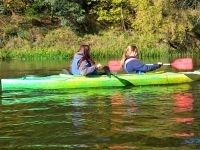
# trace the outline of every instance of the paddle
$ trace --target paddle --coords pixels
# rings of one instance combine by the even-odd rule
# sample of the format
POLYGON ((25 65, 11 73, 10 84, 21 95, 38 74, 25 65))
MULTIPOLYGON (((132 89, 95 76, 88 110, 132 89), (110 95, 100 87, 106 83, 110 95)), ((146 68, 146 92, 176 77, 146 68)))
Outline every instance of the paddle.
POLYGON ((105 66, 101 69, 103 69, 106 75, 110 78, 111 78, 111 75, 117 79, 123 84, 127 86, 130 85, 134 85, 132 83, 124 79, 120 78, 112 73, 109 67, 107 66, 105 66))
MULTIPOLYGON (((179 58, 177 59, 176 59, 170 63, 165 63, 162 65, 166 66, 170 66, 177 70, 192 70, 193 68, 192 58, 179 58)), ((111 71, 118 71, 122 70, 121 66, 120 61, 110 61, 109 60, 108 65, 111 71)), ((152 64, 146 64, 149 65, 154 65, 152 64)))

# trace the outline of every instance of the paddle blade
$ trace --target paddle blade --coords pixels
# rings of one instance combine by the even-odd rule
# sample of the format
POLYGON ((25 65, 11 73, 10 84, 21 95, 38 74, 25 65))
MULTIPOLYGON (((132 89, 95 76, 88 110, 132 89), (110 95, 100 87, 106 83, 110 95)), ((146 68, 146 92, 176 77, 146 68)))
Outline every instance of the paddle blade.
POLYGON ((175 60, 171 63, 171 65, 172 67, 178 70, 192 70, 193 69, 193 65, 192 58, 179 58, 175 60))
POLYGON ((110 61, 109 60, 108 65, 111 71, 118 71, 122 70, 121 64, 120 61, 110 61))

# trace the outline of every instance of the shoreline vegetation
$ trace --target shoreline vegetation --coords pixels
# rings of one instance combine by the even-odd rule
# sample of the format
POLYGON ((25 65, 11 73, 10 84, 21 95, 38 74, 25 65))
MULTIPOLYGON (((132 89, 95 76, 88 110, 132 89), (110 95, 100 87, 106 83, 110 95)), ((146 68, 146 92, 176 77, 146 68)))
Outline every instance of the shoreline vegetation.
POLYGON ((0 5, 0 60, 15 59, 25 59, 29 60, 46 59, 70 59, 77 50, 80 44, 89 44, 92 50, 92 54, 94 58, 109 58, 120 57, 127 45, 134 44, 139 48, 140 57, 164 57, 169 55, 176 56, 187 56, 200 55, 200 18, 199 14, 200 10, 200 2, 189 0, 185 0, 177 2, 176 0, 125 0, 99 0, 101 1, 88 0, 84 2, 75 1, 55 0, 28 1, 20 0, 4 0, 0 5))

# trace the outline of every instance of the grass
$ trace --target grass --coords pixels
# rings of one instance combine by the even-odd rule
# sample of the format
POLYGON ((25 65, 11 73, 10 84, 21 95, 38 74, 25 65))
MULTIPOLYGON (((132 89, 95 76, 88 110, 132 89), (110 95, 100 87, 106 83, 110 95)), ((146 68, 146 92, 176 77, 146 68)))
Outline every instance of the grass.
MULTIPOLYGON (((76 52, 76 50, 60 50, 62 49, 52 51, 51 49, 42 49, 36 50, 30 49, 32 50, 15 50, 12 52, 4 50, 1 50, 0 53, 0 59, 6 60, 7 59, 14 59, 33 60, 55 60, 53 59, 60 60, 65 60, 72 59, 73 56, 76 52)), ((159 51, 159 49, 150 49, 147 51, 141 49, 140 52, 139 56, 142 57, 149 57, 156 58, 169 56, 176 57, 191 57, 195 55, 199 55, 199 53, 190 53, 192 52, 184 53, 174 53, 168 54, 168 52, 159 51)), ((111 58, 119 58, 122 56, 122 52, 120 49, 116 50, 97 50, 93 49, 91 53, 92 53, 92 57, 99 60, 102 58, 106 59, 111 58)))
POLYGON ((77 35, 68 28, 66 27, 62 27, 48 32, 44 34, 35 29, 37 34, 33 35, 31 34, 33 31, 29 33, 26 32, 26 37, 17 36, 10 38, 3 48, 0 51, 0 59, 24 59, 31 60, 54 59, 71 59, 72 57, 79 47, 80 44, 86 44, 90 45, 92 51, 91 52, 92 56, 97 59, 114 57, 119 58, 121 57, 124 50, 128 45, 133 44, 138 45, 140 57, 164 57, 169 55, 180 56, 184 55, 186 56, 199 55, 198 51, 186 52, 182 53, 175 51, 171 51, 168 45, 164 42, 156 42, 161 40, 160 35, 152 35, 146 34, 140 35, 124 33, 113 30, 107 31, 92 35, 93 34, 88 34, 81 37, 77 35))

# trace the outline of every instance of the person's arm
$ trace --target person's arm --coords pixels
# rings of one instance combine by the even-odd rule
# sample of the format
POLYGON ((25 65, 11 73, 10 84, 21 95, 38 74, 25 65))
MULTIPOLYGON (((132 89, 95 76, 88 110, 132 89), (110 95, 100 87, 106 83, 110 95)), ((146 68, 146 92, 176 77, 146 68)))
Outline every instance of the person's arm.
POLYGON ((138 60, 135 60, 128 63, 131 63, 127 65, 130 67, 133 67, 133 70, 138 71, 146 72, 155 70, 161 67, 161 65, 160 64, 148 65, 147 65, 143 63, 138 60))
POLYGON ((86 60, 82 62, 79 68, 80 74, 83 75, 87 75, 92 74, 95 70, 96 72, 96 66, 94 65, 90 66, 86 60), (89 66, 91 67, 88 67, 89 66))

